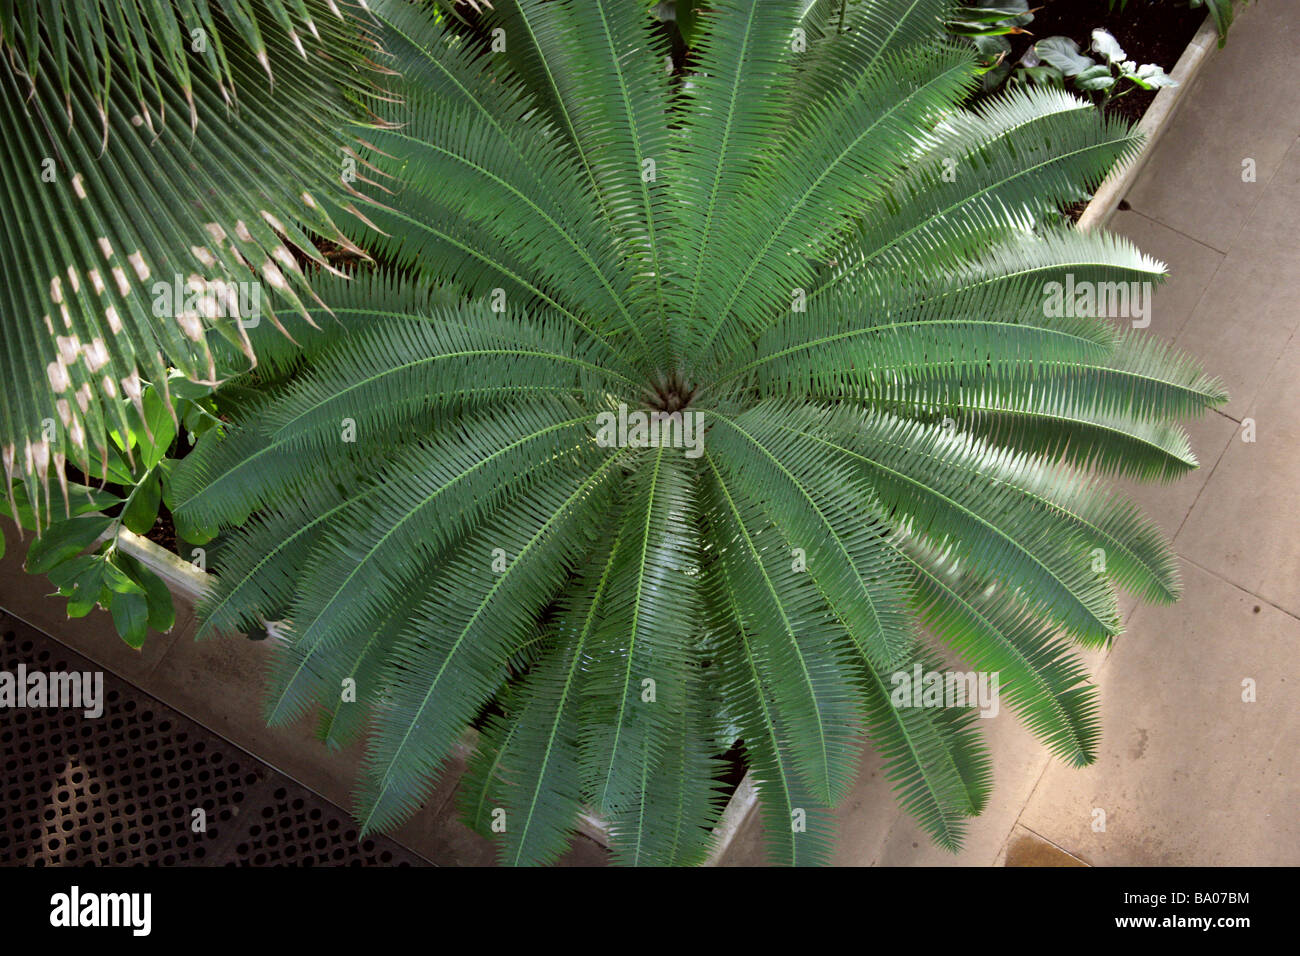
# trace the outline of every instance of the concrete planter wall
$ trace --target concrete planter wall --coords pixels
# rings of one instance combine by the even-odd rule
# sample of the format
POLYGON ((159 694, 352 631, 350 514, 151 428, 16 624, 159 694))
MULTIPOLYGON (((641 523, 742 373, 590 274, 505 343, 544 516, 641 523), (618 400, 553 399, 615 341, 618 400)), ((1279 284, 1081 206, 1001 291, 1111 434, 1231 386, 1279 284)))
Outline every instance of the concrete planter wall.
POLYGON ((1161 138, 1201 69, 1218 46, 1218 35, 1212 18, 1207 14, 1204 22, 1180 57, 1170 75, 1179 85, 1161 88, 1136 127, 1145 138, 1143 149, 1130 162, 1113 170, 1094 195, 1078 221, 1078 228, 1085 231, 1105 226, 1121 201, 1134 185, 1155 145, 1161 138))
MULTIPOLYGON (((1208 17, 1180 58, 1171 74, 1179 85, 1161 89, 1136 128, 1145 136, 1144 148, 1133 160, 1112 172, 1095 194, 1078 221, 1078 229, 1087 230, 1104 226, 1135 182, 1154 146, 1158 142, 1199 72, 1217 47, 1217 35, 1212 19, 1208 17)), ((208 576, 180 557, 123 528, 118 535, 119 547, 161 576, 177 595, 193 604, 197 602, 207 584, 208 576)), ((715 829, 716 846, 707 865, 717 865, 757 803, 757 790, 751 775, 747 773, 732 795, 715 829)), ((606 846, 611 842, 605 824, 595 816, 583 814, 578 828, 587 836, 606 846)), ((475 731, 469 729, 461 745, 466 754, 474 745, 475 731)))

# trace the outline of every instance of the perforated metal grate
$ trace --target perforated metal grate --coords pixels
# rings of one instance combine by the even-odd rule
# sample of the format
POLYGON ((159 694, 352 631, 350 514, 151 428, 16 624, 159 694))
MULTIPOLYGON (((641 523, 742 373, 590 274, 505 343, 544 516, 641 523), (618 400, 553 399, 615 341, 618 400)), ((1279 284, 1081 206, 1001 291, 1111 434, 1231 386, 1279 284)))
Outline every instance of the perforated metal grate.
MULTIPOLYGON (((358 844, 356 827, 345 812, 106 672, 103 715, 89 719, 78 709, 0 707, 0 865, 318 865, 425 866, 425 860, 386 838, 370 838, 358 844)), ((95 666, 24 623, 0 612, 0 669, 16 675, 20 666, 45 673, 98 671, 95 666)))
POLYGON ((269 865, 292 864, 308 866, 363 865, 408 866, 409 861, 395 857, 392 847, 369 837, 358 844, 358 831, 351 822, 339 817, 332 806, 311 794, 290 792, 286 787, 276 787, 236 847, 238 858, 225 865, 269 865))

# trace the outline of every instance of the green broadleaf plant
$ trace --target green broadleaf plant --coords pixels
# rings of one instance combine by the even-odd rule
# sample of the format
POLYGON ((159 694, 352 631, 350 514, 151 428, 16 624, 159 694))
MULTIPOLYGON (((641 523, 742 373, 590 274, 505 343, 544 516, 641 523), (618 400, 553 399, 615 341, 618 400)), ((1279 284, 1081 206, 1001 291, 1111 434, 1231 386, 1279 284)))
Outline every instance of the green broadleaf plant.
POLYGON ((1062 83, 1067 79, 1080 90, 1098 96, 1098 102, 1103 109, 1114 100, 1138 89, 1151 90, 1179 85, 1156 64, 1139 64, 1127 59, 1127 54, 1109 32, 1101 28, 1092 30, 1092 51, 1101 55, 1104 62, 1099 63, 1080 51, 1074 40, 1063 36, 1048 37, 1034 44, 1021 67, 1027 78, 1034 82, 1062 83), (1046 67, 1038 65, 1040 60, 1046 67))
POLYGON ((461 791, 461 809, 512 864, 555 861, 586 806, 610 823, 617 862, 671 865, 705 860, 722 801, 723 754, 737 744, 758 786, 772 858, 797 865, 831 858, 832 808, 850 789, 864 744, 879 751, 902 804, 940 845, 954 849, 990 794, 991 772, 971 708, 910 705, 897 697, 898 677, 954 659, 999 679, 1007 704, 1059 759, 1080 766, 1096 755, 1099 704, 1072 646, 1101 647, 1121 631, 1115 588, 1166 603, 1179 593, 1174 556, 1156 527, 1104 484, 1110 475, 1170 480, 1197 466, 1179 420, 1225 400, 1222 385, 1125 319, 1045 306, 1051 287, 1156 282, 1164 268, 1121 238, 1052 225, 1058 207, 1082 198, 1140 145, 1127 128, 1062 90, 1004 92, 972 113, 960 105, 978 80, 972 52, 942 37, 943 0, 771 4, 721 0, 700 7, 688 69, 669 73, 649 6, 603 0, 502 0, 488 22, 497 49, 473 44, 410 4, 373 3, 401 100, 374 104, 380 122, 362 132, 380 184, 369 189, 364 244, 400 270, 319 282, 318 325, 280 384, 248 396, 236 423, 206 435, 173 472, 173 506, 185 519, 230 528, 213 560, 219 578, 198 609, 206 631, 272 631, 278 649, 265 714, 273 724, 315 713, 330 745, 369 735, 355 811, 366 832, 397 826, 424 803, 471 721, 482 730, 461 791))
MULTIPOLYGON (((157 574, 119 548, 117 538, 121 527, 141 535, 155 527, 163 501, 172 504, 171 472, 176 460, 166 456, 177 447, 177 422, 184 422, 190 443, 220 423, 212 411, 211 388, 193 384, 173 374, 169 408, 161 390, 149 385, 141 393, 141 418, 131 407, 126 410, 127 427, 110 433, 111 444, 104 459, 105 486, 95 489, 70 481, 60 473, 65 505, 61 514, 47 497, 42 506, 32 507, 27 485, 15 481, 8 500, 0 500, 0 512, 28 531, 41 531, 31 542, 23 568, 30 573, 46 575, 62 596, 68 597, 68 617, 83 617, 98 604, 110 613, 120 636, 136 649, 142 646, 149 629, 165 633, 174 625, 175 613, 169 589, 157 574), (116 516, 103 513, 116 509, 116 516)), ((189 522, 177 521, 177 538, 195 546, 207 543, 215 533, 189 522)))

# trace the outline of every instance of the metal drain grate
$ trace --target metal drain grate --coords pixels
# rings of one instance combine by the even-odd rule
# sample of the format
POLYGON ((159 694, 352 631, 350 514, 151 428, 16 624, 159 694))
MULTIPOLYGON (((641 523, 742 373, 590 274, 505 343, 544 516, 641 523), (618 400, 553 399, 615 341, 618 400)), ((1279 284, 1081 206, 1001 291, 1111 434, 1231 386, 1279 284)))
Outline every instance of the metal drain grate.
MULTIPOLYGON (((356 828, 344 812, 110 674, 104 672, 104 711, 99 718, 86 718, 79 709, 0 708, 0 865, 317 865, 422 866, 425 861, 387 838, 370 838, 358 845, 356 828), (197 833, 191 830, 200 808, 206 829, 197 833)), ((16 675, 21 663, 29 673, 99 671, 94 665, 20 621, 0 612, 0 669, 16 675)))
POLYGON ((398 860, 390 847, 370 838, 358 844, 358 831, 350 821, 340 817, 331 805, 308 793, 291 793, 286 787, 276 787, 271 796, 236 847, 238 859, 225 865, 274 865, 291 864, 307 866, 365 865, 406 866, 410 863, 405 859, 398 860))

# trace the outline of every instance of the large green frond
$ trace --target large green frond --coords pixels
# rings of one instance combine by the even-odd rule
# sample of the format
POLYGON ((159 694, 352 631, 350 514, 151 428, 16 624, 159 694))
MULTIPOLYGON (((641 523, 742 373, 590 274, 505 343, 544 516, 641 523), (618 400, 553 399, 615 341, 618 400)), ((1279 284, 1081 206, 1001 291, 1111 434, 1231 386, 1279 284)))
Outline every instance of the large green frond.
POLYGON ((1068 287, 1149 292, 1165 268, 1124 240, 1063 226, 1057 207, 1086 195, 1139 144, 1129 129, 1061 91, 1017 91, 963 106, 977 72, 969 52, 938 37, 943 0, 719 0, 685 19, 693 48, 666 65, 665 31, 644 2, 510 0, 462 25, 419 4, 377 0, 372 37, 393 93, 351 90, 373 115, 357 125, 357 183, 321 205, 355 214, 358 240, 383 266, 309 277, 317 297, 230 342, 205 329, 216 367, 241 373, 218 394, 233 410, 172 473, 177 515, 224 531, 213 547, 219 576, 200 609, 208 629, 268 629, 277 642, 267 713, 276 723, 317 712, 319 737, 336 747, 368 734, 356 812, 366 832, 398 825, 425 801, 472 723, 481 732, 459 792, 462 812, 510 864, 558 860, 585 812, 605 821, 615 863, 669 865, 707 860, 735 754, 756 786, 772 858, 791 865, 832 860, 835 805, 853 786, 862 745, 874 746, 901 804, 937 844, 953 850, 990 797, 990 763, 970 707, 899 698, 902 679, 958 659, 987 680, 1056 757, 1083 765, 1097 753, 1099 704, 1071 647, 1104 644, 1120 631, 1117 587, 1156 602, 1177 597, 1177 561, 1157 528, 1104 483, 1113 474, 1169 479, 1196 465, 1179 421, 1225 400, 1221 383, 1115 311, 1051 298, 1068 287))
POLYGON ((813 260, 835 245, 842 231, 887 193, 887 184, 909 158, 917 128, 928 128, 953 106, 971 81, 971 66, 965 50, 932 45, 908 55, 883 59, 851 89, 799 119, 800 134, 789 154, 771 159, 733 212, 738 231, 711 261, 711 280, 704 286, 710 319, 701 346, 709 355, 723 329, 723 352, 726 341, 763 326, 773 303, 789 303, 793 290, 811 286, 813 260))
POLYGON ((843 631, 808 575, 795 571, 791 556, 753 501, 740 495, 727 460, 706 451, 711 499, 719 520, 718 559, 726 566, 729 585, 735 589, 742 633, 734 637, 730 652, 735 654, 737 641, 746 644, 745 654, 760 677, 759 692, 771 696, 772 719, 778 724, 780 746, 787 749, 803 783, 821 804, 832 805, 843 796, 853 779, 860 703, 841 646, 843 631))
POLYGON ((914 592, 925 623, 948 643, 966 662, 984 672, 999 674, 1000 689, 1026 725, 1058 756, 1076 765, 1092 762, 1100 729, 1097 696, 1085 667, 1074 656, 1068 642, 1055 637, 1055 629, 1035 618, 1000 585, 961 568, 956 562, 915 539, 901 538, 892 544, 915 569, 914 592))
POLYGON ((614 812, 639 804, 646 775, 672 744, 671 735, 676 716, 686 707, 692 669, 699 666, 691 653, 693 630, 698 627, 699 602, 696 596, 700 555, 697 512, 699 495, 678 451, 662 448, 645 450, 636 474, 624 486, 628 499, 618 532, 608 588, 601 598, 601 617, 590 646, 590 676, 584 692, 583 753, 585 784, 595 808, 614 812))
POLYGON ((950 542, 965 561, 1013 582, 1039 613, 1051 617, 1087 643, 1102 643, 1120 630, 1114 595, 1104 579, 1091 571, 1091 556, 1062 533, 1059 517, 1018 486, 1043 464, 935 425, 873 413, 813 406, 784 408, 776 404, 758 407, 794 436, 815 437, 827 455, 841 455, 860 466, 892 520, 937 543, 950 542))
POLYGON ((585 477, 574 470, 538 485, 530 496, 505 507, 442 568, 425 602, 408 622, 389 658, 385 686, 391 689, 378 716, 365 761, 365 776, 358 798, 358 814, 366 831, 394 826, 417 810, 467 723, 498 686, 509 651, 531 634, 535 619, 567 577, 568 568, 590 549, 598 516, 610 505, 621 455, 614 452, 585 477), (493 549, 504 551, 505 571, 493 570, 493 549))

